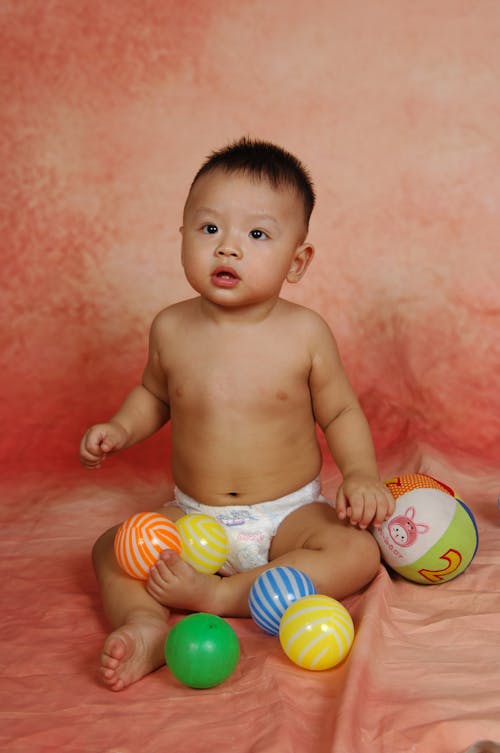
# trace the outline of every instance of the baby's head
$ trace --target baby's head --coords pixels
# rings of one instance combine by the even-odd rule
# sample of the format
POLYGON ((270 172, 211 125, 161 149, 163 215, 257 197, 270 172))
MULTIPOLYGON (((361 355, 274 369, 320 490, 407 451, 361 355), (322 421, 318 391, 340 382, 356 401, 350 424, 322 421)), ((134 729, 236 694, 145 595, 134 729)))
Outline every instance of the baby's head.
POLYGON ((313 256, 314 248, 306 239, 309 221, 315 198, 311 181, 305 169, 297 159, 283 149, 266 142, 243 139, 210 155, 195 176, 184 207, 182 233, 182 261, 187 280, 202 297, 225 307, 249 307, 263 302, 266 306, 276 300, 285 281, 295 283, 301 279, 313 256))
POLYGON ((315 194, 312 182, 307 170, 301 162, 293 155, 284 149, 269 142, 243 138, 223 148, 213 152, 206 160, 196 174, 190 188, 190 193, 199 179, 206 175, 219 170, 230 174, 241 174, 249 177, 256 182, 265 181, 275 190, 283 189, 291 191, 299 198, 303 208, 305 236, 308 229, 310 217, 315 203, 315 194))

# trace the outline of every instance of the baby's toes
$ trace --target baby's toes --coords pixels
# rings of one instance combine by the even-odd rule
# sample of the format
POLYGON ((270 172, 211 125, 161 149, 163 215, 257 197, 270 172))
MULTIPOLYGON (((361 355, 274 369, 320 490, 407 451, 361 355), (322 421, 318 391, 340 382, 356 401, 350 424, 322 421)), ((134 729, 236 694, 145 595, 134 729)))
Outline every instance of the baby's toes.
POLYGON ((172 577, 172 572, 162 559, 158 559, 152 567, 151 567, 149 575, 149 579, 156 583, 160 585, 161 583, 170 581, 172 577))

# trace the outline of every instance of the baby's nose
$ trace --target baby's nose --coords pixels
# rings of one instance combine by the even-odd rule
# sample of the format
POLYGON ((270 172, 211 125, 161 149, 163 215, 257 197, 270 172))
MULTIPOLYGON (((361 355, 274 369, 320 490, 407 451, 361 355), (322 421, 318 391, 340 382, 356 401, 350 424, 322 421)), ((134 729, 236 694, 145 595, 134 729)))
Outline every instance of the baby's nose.
POLYGON ((240 249, 234 245, 223 244, 217 247, 216 251, 216 255, 220 257, 227 257, 240 258, 242 254, 240 249))

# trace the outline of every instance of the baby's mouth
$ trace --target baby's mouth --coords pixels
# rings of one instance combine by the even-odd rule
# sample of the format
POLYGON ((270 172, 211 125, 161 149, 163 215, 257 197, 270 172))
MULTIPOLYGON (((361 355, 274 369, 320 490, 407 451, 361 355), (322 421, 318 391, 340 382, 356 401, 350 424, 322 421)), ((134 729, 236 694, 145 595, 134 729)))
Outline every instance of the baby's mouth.
POLYGON ((213 275, 219 279, 228 279, 237 280, 240 278, 237 274, 233 269, 225 267, 219 267, 214 271, 213 275))
POLYGON ((228 267, 217 267, 213 272, 211 276, 213 283, 219 287, 233 287, 238 284, 240 280, 239 276, 232 268, 228 267))

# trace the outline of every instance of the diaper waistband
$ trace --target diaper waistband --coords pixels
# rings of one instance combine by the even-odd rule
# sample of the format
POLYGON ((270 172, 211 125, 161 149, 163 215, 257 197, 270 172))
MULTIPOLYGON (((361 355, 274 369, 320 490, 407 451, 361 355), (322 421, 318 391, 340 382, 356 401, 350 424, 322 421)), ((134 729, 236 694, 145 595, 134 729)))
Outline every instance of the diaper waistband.
POLYGON ((301 500, 304 505, 308 502, 321 501, 325 499, 320 492, 321 488, 320 477, 318 476, 301 488, 282 497, 264 501, 253 505, 230 505, 224 506, 204 505, 183 492, 177 487, 174 488, 174 492, 175 498, 181 509, 189 508, 200 512, 208 508, 212 515, 216 509, 218 514, 226 510, 237 508, 252 508, 265 509, 266 505, 275 505, 276 503, 285 506, 301 500))

